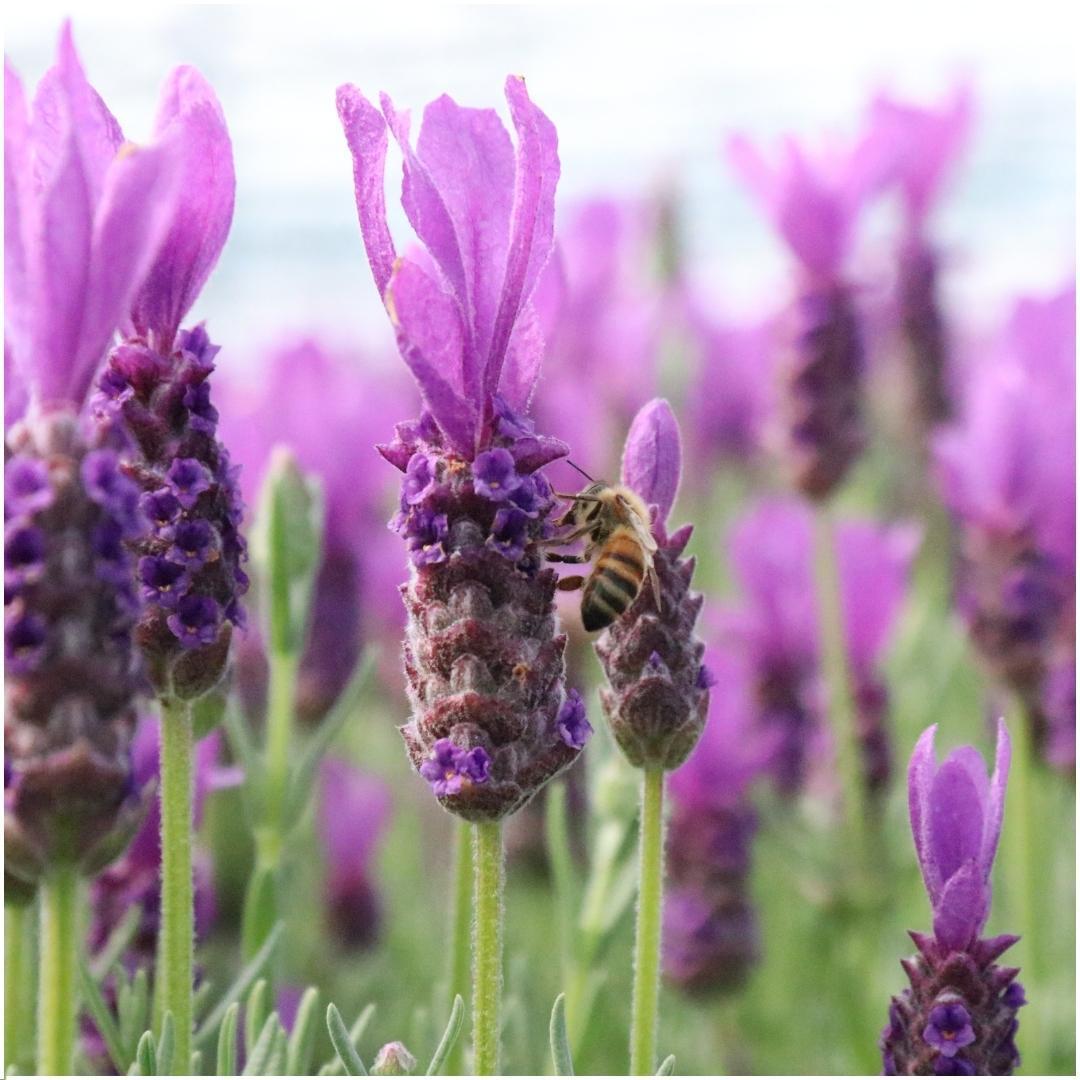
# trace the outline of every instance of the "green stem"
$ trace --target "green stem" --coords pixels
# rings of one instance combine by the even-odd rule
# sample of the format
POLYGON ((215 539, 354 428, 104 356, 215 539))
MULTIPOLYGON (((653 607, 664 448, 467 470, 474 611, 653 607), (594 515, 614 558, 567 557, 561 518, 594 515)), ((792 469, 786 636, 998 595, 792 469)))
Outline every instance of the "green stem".
POLYGON ((33 958, 35 905, 31 903, 5 904, 5 1011, 4 1020, 6 1065, 12 1065, 24 1074, 33 1070, 34 1048, 34 997, 36 966, 33 958))
POLYGON ((500 1018, 502 982, 503 910, 504 875, 502 830, 501 821, 473 825, 474 896, 473 980, 474 1075, 497 1075, 499 1066, 500 1018))
POLYGON ((865 786, 861 768, 852 685, 843 612, 842 593, 836 535, 830 509, 820 504, 815 515, 815 570, 821 621, 822 657, 838 765, 843 791, 845 824, 849 834, 857 881, 863 885, 871 854, 867 826, 869 819, 865 786))
POLYGON ((40 884, 40 941, 38 1035, 38 1075, 67 1075, 72 1074, 77 1012, 78 911, 80 887, 79 871, 73 864, 63 864, 52 869, 40 884))
MULTIPOLYGON (((452 915, 452 946, 446 1006, 448 1010, 456 994, 460 994, 467 1005, 469 996, 470 938, 472 914, 472 896, 473 874, 471 838, 468 824, 462 821, 456 824, 453 906, 452 915)), ((458 1038, 446 1062, 446 1075, 464 1075, 465 1061, 465 1038, 458 1038)))
POLYGON ((270 675, 268 706, 266 756, 267 780, 267 811, 280 839, 285 829, 285 806, 289 773, 295 694, 299 657, 292 652, 271 652, 269 667, 270 675))
POLYGON ((662 768, 644 769, 642 789, 640 836, 639 886, 635 945, 630 1054, 630 1075, 652 1075, 656 1067, 662 903, 663 889, 663 797, 664 775, 662 768))
POLYGON ((167 699, 162 701, 161 770, 161 832, 162 842, 161 923, 159 946, 158 996, 161 1000, 161 1014, 172 1012, 175 1027, 174 1066, 179 1075, 189 1071, 193 1021, 193 952, 194 930, 192 859, 193 799, 193 735, 189 702, 167 699))

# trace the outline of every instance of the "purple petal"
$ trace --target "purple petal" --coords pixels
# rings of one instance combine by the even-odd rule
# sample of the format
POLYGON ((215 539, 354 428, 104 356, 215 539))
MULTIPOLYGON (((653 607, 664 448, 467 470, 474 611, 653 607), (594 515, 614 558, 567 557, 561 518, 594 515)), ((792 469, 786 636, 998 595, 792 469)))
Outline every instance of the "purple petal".
POLYGON ((384 169, 387 146, 386 124, 382 115, 354 86, 346 84, 338 88, 336 97, 338 113, 353 160, 355 198, 363 241, 380 297, 385 294, 393 269, 396 254, 386 221, 384 169))
POLYGON ((645 405, 635 417, 626 440, 622 464, 622 480, 648 504, 656 504, 660 509, 659 520, 665 523, 675 501, 681 474, 681 446, 678 424, 667 400, 657 398, 645 405))
POLYGON ((966 862, 947 880, 940 896, 933 906, 934 914, 933 927, 935 937, 940 944, 950 949, 965 949, 984 926, 989 911, 990 897, 990 888, 975 860, 971 859, 966 862))
POLYGON ((541 271, 549 258, 553 242, 554 220, 554 197, 560 171, 555 127, 542 111, 530 101, 522 77, 511 76, 506 79, 505 90, 518 140, 514 198, 509 246, 502 295, 484 375, 484 384, 490 392, 498 387, 508 343, 522 305, 531 295, 541 271))
POLYGON ((5 281, 5 372, 7 372, 9 351, 25 359, 28 313, 28 257, 24 237, 28 210, 30 157, 29 120, 25 95, 17 74, 5 57, 4 144, 4 211, 5 281))
POLYGON ((231 145, 223 113, 211 86, 196 69, 186 65, 173 70, 162 91, 155 129, 157 136, 176 141, 178 158, 182 162, 183 180, 166 237, 135 300, 132 318, 140 332, 152 329, 170 341, 204 284, 217 261, 229 232, 234 207, 235 177, 231 145))
POLYGON ((318 815, 319 831, 332 870, 338 872, 352 868, 363 873, 387 825, 391 807, 390 793, 381 781, 340 760, 328 758, 320 765, 318 815))
POLYGON ((979 786, 972 777, 968 764, 959 757, 961 751, 954 751, 937 770, 931 786, 926 824, 929 855, 942 882, 946 884, 965 862, 979 859, 983 839, 985 823, 984 813, 985 807, 979 786))
POLYGON ((984 838, 979 858, 980 869, 988 881, 1001 832, 1005 805, 1006 791, 1011 761, 1011 742, 1008 730, 1004 720, 999 718, 997 728, 997 740, 994 771, 990 779, 984 838))
POLYGON ((399 347, 418 384, 426 404, 455 449, 469 457, 474 451, 476 418, 471 406, 456 392, 447 374, 461 373, 464 342, 460 316, 453 302, 434 280, 409 259, 398 260, 386 292, 387 309, 397 332, 399 347))
POLYGON ((936 724, 928 728, 920 737, 915 746, 908 768, 908 798, 911 827, 918 860, 921 868, 926 888, 932 903, 936 902, 942 883, 936 864, 930 857, 928 838, 929 799, 936 768, 934 741, 937 728, 936 724))
POLYGON ((545 340, 541 322, 533 304, 529 301, 523 307, 511 336, 499 388, 500 393, 515 411, 527 412, 538 379, 544 355, 545 340))

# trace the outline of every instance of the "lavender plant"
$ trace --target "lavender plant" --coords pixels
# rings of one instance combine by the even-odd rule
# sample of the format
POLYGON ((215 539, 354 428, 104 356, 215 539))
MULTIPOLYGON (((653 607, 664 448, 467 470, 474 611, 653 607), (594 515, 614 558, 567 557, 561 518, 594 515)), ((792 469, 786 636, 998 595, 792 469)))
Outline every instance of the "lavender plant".
POLYGON ((563 689, 564 636, 554 631, 555 574, 543 568, 537 545, 551 536, 552 493, 539 469, 567 452, 564 444, 536 433, 526 413, 539 372, 543 346, 531 295, 551 250, 555 188, 559 171, 555 128, 528 98, 522 79, 510 77, 505 90, 518 140, 516 152, 494 111, 464 109, 445 96, 427 106, 415 151, 408 140, 408 118, 383 94, 380 113, 351 85, 338 89, 338 109, 353 158, 359 222, 372 272, 424 404, 420 420, 398 425, 394 440, 378 449, 403 475, 400 508, 392 523, 408 549, 413 574, 403 593, 409 618, 403 659, 415 718, 401 729, 411 761, 443 807, 474 824, 474 1067, 482 1075, 498 1070, 503 886, 501 823, 579 755, 588 732, 577 698, 563 689), (428 257, 397 257, 386 223, 382 180, 389 127, 404 159, 403 205, 428 257))
POLYGON ((118 456, 87 421, 84 409, 93 374, 166 232, 175 186, 175 152, 165 139, 147 148, 123 151, 120 128, 85 78, 66 24, 60 35, 56 63, 43 77, 29 113, 20 81, 10 66, 5 69, 6 340, 27 411, 5 434, 5 637, 7 714, 5 728, 5 848, 7 873, 37 884, 42 908, 37 1070, 44 1075, 71 1073, 78 997, 74 979, 82 879, 98 872, 124 849, 144 809, 132 781, 129 750, 143 678, 131 634, 139 613, 132 561, 125 544, 142 529, 138 488, 124 473, 118 456))
POLYGON ((933 913, 933 934, 910 933, 919 952, 902 963, 911 987, 892 999, 881 1043, 885 1075, 1011 1075, 1021 1062, 1015 1043, 1018 1009, 1026 1003, 1023 988, 1016 980, 1019 969, 997 965, 996 960, 1019 939, 1009 934, 982 939, 991 904, 990 874, 1001 829, 1011 753, 1008 731, 999 721, 994 772, 988 781, 982 756, 971 746, 955 749, 941 765, 936 764, 934 745, 936 725, 925 731, 914 749, 908 773, 910 819, 916 850, 933 913))

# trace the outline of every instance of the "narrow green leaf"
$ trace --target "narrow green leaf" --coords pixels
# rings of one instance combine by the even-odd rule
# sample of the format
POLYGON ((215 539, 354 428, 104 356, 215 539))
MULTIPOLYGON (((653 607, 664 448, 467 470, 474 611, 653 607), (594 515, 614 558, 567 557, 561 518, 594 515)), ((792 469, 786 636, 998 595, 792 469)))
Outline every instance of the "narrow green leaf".
POLYGON ((134 938, 143 917, 142 907, 136 904, 129 908, 109 935, 105 943, 89 964, 89 970, 95 981, 100 983, 127 950, 134 938))
POLYGON ((565 782, 558 781, 548 786, 545 807, 545 830, 549 863, 551 867, 559 916, 558 921, 558 934, 563 975, 564 980, 569 978, 577 944, 575 940, 576 914, 580 907, 576 897, 575 874, 571 856, 567 817, 567 790, 565 782))
POLYGON ((171 1010, 165 1013, 162 1022, 161 1032, 156 1055, 158 1068, 161 1074, 167 1076, 172 1074, 173 1059, 175 1046, 175 1022, 171 1010))
MULTIPOLYGON (((361 1012, 349 1031, 349 1042, 353 1047, 357 1048, 375 1011, 375 1003, 369 1003, 361 1012)), ((327 1070, 327 1075, 340 1075, 343 1070, 341 1061, 335 1052, 332 1059, 324 1064, 323 1068, 327 1070)))
POLYGON ((309 987, 301 997, 291 1035, 289 1039, 286 1070, 287 1075, 309 1075, 317 1032, 319 993, 315 987, 309 987))
POLYGON ((331 1041, 345 1071, 348 1076, 367 1076, 367 1070, 353 1045, 343 1023, 340 1013, 332 1002, 328 1007, 327 1014, 327 1026, 331 1041))
POLYGON ((193 993, 193 1014, 196 1019, 204 1012, 213 994, 215 987, 212 980, 206 979, 200 983, 193 993))
POLYGON ((271 1045, 264 1068, 265 1075, 285 1075, 288 1049, 288 1035, 279 1020, 275 1028, 271 1045))
POLYGON ((130 991, 125 995, 126 985, 122 986, 118 1000, 120 1007, 120 1030, 126 1058, 129 1062, 136 1060, 138 1043, 142 1032, 149 1028, 150 1012, 149 980, 146 968, 139 968, 130 985, 130 991))
POLYGON ((253 1049, 265 1026, 265 1022, 270 1013, 267 979, 259 979, 252 988, 245 1002, 244 1037, 245 1054, 249 1056, 253 1053, 253 1049))
POLYGON ((193 702, 191 716, 193 727, 193 737, 196 742, 202 739, 216 728, 222 721, 226 708, 227 696, 219 687, 204 694, 193 702))
POLYGON ((567 1030, 565 1006, 565 993, 560 993, 555 1000, 550 1019, 549 1032, 553 1064, 555 1069, 555 1074, 559 1076, 575 1076, 567 1030))
POLYGON ((236 1072, 237 1050, 237 1024, 240 1004, 234 1001, 226 1011, 219 1031, 217 1047, 217 1059, 216 1076, 233 1076, 236 1072))
POLYGON ((660 1076, 669 1076, 674 1074, 676 1059, 674 1055, 669 1055, 661 1064, 655 1075, 660 1076))
POLYGON ((202 1072, 202 1062, 203 1056, 202 1051, 196 1050, 192 1052, 190 1060, 190 1074, 194 1076, 199 1076, 202 1072))
POLYGON ((255 955, 277 921, 277 889, 276 884, 277 868, 257 863, 249 879, 243 905, 241 935, 242 955, 247 956, 255 955))
POLYGON ((91 973, 84 958, 79 956, 79 976, 82 995, 114 1065, 122 1074, 131 1063, 131 1059, 124 1053, 124 1045, 119 1028, 101 993, 98 985, 91 973))
POLYGON ((157 1075, 155 1042, 151 1031, 145 1031, 139 1041, 135 1058, 142 1076, 153 1076, 157 1075))
POLYGON ((425 1074, 429 1076, 438 1074, 446 1059, 456 1043, 463 1025, 464 1014, 465 1010, 462 995, 456 994, 454 1000, 452 1010, 445 1030, 425 1074))
POLYGON ((266 1018, 255 1040, 248 1053, 248 1058, 243 1071, 241 1075, 256 1076, 266 1075, 265 1067, 269 1057, 277 1031, 281 1026, 276 1012, 272 1012, 266 1018))
POLYGON ((311 738, 307 742, 290 777, 286 806, 287 820, 299 820, 307 804, 315 773, 322 758, 347 721, 354 716, 374 670, 379 651, 376 646, 369 646, 364 650, 348 685, 326 717, 320 722, 311 738))
POLYGON ((259 952, 244 968, 222 998, 199 1027, 194 1036, 194 1044, 196 1048, 207 1049, 216 1033, 226 1011, 232 1003, 241 999, 251 985, 259 976, 272 955, 283 931, 283 924, 279 922, 274 928, 259 952))

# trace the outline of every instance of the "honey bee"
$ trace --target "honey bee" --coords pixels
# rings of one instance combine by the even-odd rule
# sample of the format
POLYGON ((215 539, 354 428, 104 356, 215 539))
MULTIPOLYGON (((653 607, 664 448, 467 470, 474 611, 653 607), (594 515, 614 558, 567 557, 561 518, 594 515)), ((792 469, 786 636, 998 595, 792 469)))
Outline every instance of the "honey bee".
POLYGON ((588 576, 572 575, 560 579, 557 587, 565 592, 583 588, 581 611, 583 626, 588 632, 601 631, 628 610, 638 595, 646 578, 650 581, 658 611, 660 607, 660 589, 653 559, 657 546, 650 530, 648 509, 643 500, 630 488, 593 480, 588 487, 576 494, 555 493, 558 497, 571 500, 571 506, 556 524, 571 531, 550 541, 553 546, 562 546, 586 537, 586 546, 583 554, 548 553, 548 561, 576 564, 594 563, 588 576))

